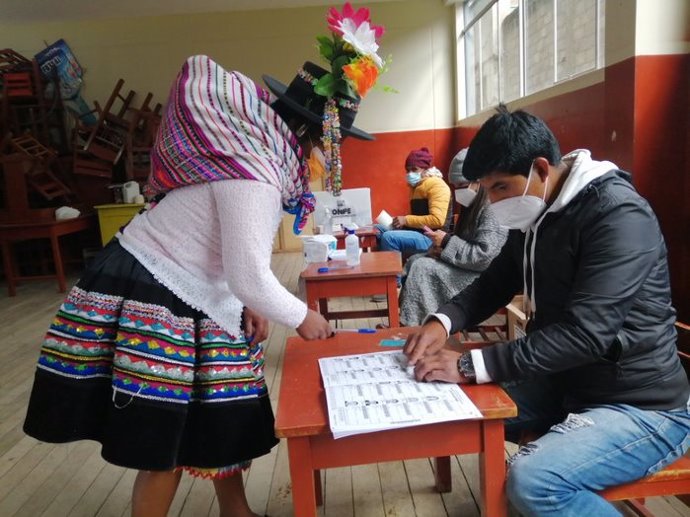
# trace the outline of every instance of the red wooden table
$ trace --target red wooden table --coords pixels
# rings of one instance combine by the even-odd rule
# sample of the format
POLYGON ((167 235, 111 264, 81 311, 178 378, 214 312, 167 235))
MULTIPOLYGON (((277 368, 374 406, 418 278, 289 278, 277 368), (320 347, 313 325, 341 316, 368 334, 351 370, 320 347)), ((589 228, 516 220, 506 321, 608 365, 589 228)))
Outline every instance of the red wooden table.
MULTIPOLYGON (((378 231, 370 227, 360 227, 355 231, 355 235, 359 238, 360 246, 364 252, 374 251, 377 247, 377 238, 378 231)), ((336 244, 338 249, 345 249, 345 237, 348 235, 344 232, 336 232, 332 235, 338 240, 336 244)))
POLYGON ((9 296, 16 296, 16 284, 18 280, 32 278, 45 278, 41 276, 22 277, 18 275, 11 243, 25 240, 45 238, 50 239, 56 275, 48 275, 49 278, 56 277, 58 281, 59 292, 65 292, 66 284, 62 258, 58 237, 82 231, 94 227, 96 223, 95 217, 91 214, 71 219, 58 221, 54 220, 20 223, 0 223, 0 244, 2 248, 4 270, 8 285, 9 296))
POLYGON ((327 319, 355 319, 382 316, 388 316, 390 327, 397 327, 399 323, 399 316, 397 292, 397 277, 402 271, 401 258, 398 252, 386 251, 388 252, 362 253, 360 265, 350 268, 342 269, 345 265, 345 261, 333 261, 322 263, 312 263, 299 275, 304 280, 308 307, 320 312, 327 319), (351 311, 329 311, 327 302, 328 298, 375 295, 385 293, 387 297, 387 308, 351 311), (319 268, 330 267, 329 272, 319 273, 319 268))
MULTIPOLYGON (((324 357, 390 350, 379 346, 379 341, 392 335, 412 332, 413 328, 381 330, 374 334, 338 334, 331 339, 307 342, 297 337, 288 339, 285 351, 275 428, 277 437, 287 439, 294 511, 294 515, 300 517, 316 517, 316 505, 321 503, 321 493, 319 469, 419 458, 442 457, 458 454, 479 453, 482 513, 486 517, 506 517, 507 503, 505 494, 504 419, 516 416, 517 408, 500 386, 493 384, 462 386, 464 390, 483 415, 483 419, 449 422, 363 434, 333 440, 329 427, 327 407, 317 359, 324 357)), ((450 476, 446 463, 443 475, 450 476)))

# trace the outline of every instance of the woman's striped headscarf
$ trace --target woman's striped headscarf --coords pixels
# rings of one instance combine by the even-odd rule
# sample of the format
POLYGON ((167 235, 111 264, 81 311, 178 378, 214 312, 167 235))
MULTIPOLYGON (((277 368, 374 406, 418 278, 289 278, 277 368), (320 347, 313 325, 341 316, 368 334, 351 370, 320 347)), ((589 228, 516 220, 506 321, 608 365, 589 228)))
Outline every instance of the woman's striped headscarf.
POLYGON ((299 233, 314 208, 313 195, 310 191, 307 171, 297 139, 286 124, 270 106, 272 99, 269 92, 238 72, 228 72, 206 56, 194 56, 187 59, 172 88, 169 101, 152 153, 152 168, 148 183, 149 194, 166 193, 175 188, 207 182, 231 179, 244 179, 262 181, 273 185, 281 192, 284 210, 296 215, 294 227, 295 233, 299 233))

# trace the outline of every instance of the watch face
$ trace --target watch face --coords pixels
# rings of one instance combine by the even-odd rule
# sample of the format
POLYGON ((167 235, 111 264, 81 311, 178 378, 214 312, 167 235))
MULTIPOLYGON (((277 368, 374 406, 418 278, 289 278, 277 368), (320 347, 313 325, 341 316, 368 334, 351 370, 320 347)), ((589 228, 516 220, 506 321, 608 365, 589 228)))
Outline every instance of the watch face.
POLYGON ((470 352, 464 352, 461 356, 458 362, 459 370, 462 375, 468 378, 473 379, 475 378, 475 372, 471 354, 470 352))

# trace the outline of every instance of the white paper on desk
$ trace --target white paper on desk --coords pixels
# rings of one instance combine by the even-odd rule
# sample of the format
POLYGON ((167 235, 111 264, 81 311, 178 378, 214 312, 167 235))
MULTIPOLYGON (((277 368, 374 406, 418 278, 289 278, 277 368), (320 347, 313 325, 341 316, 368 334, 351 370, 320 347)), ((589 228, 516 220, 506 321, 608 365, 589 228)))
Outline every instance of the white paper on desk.
POLYGON ((407 367, 407 359, 401 351, 380 352, 318 359, 326 395, 330 427, 335 439, 362 433, 464 419, 481 418, 481 413, 458 385, 438 382, 418 382, 414 379, 411 368, 407 367))

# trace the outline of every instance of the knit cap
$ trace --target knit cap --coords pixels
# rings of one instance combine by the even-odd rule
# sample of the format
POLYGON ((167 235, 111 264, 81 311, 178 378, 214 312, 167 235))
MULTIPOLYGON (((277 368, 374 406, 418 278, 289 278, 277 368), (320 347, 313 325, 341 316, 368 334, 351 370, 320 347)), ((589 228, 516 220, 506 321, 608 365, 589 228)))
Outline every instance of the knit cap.
POLYGON ((465 159, 467 154, 468 148, 464 148, 458 152, 451 162, 449 169, 449 182, 453 185, 458 185, 470 182, 463 176, 463 167, 465 159))
POLYGON ((432 166, 433 162, 433 156, 430 152, 428 148, 424 147, 416 150, 411 151, 408 156, 405 162, 405 169, 411 170, 416 168, 421 169, 428 169, 432 166))

